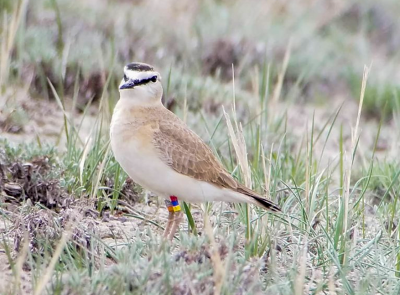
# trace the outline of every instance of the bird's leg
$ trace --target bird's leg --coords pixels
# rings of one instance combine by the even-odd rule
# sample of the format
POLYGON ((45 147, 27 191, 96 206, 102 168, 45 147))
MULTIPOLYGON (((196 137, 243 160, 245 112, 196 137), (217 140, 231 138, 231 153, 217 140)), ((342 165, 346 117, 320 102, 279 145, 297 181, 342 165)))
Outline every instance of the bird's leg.
POLYGON ((174 220, 175 211, 173 210, 173 206, 171 202, 171 201, 166 199, 165 202, 167 208, 169 212, 168 219, 163 235, 163 238, 167 238, 169 235, 171 228, 172 225, 174 220))
POLYGON ((170 233, 168 237, 169 240, 172 241, 177 230, 178 229, 181 222, 183 218, 183 213, 184 212, 180 211, 176 213, 174 217, 174 221, 172 225, 170 233))
POLYGON ((172 241, 177 230, 178 229, 183 217, 183 214, 180 207, 177 197, 173 196, 170 197, 173 209, 174 215, 173 221, 168 238, 168 239, 172 241))

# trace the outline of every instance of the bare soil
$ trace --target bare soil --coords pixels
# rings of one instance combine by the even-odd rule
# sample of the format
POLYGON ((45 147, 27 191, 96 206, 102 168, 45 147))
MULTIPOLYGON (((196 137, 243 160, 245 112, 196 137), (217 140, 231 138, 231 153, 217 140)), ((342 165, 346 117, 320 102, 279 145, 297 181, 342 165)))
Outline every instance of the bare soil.
MULTIPOLYGON (((40 99, 31 97, 28 92, 22 89, 15 89, 7 91, 4 95, 0 95, 0 106, 5 106, 0 108, 0 139, 6 139, 12 143, 38 143, 56 146, 61 150, 65 150, 66 140, 64 133, 64 114, 60 106, 53 100, 40 99)), ((94 113, 96 110, 94 106, 84 118, 80 131, 80 137, 83 143, 90 133, 95 119, 94 113)), ((71 101, 67 99, 66 115, 78 125, 81 121, 83 117, 82 113, 78 111, 68 111, 70 108, 71 101)))

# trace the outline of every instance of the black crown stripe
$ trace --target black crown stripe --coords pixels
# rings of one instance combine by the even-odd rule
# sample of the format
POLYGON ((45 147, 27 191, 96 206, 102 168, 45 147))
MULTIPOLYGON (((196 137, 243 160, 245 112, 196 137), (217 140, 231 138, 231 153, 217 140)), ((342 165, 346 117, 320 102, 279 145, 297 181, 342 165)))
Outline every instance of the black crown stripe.
POLYGON ((135 71, 145 72, 146 71, 151 71, 155 70, 149 65, 142 63, 129 63, 131 64, 126 65, 126 67, 128 70, 135 71))

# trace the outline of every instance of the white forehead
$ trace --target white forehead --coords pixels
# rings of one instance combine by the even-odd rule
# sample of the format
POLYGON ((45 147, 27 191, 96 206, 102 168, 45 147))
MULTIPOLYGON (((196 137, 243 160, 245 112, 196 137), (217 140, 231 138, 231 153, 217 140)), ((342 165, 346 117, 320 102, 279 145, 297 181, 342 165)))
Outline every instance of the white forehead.
POLYGON ((141 80, 150 78, 154 76, 156 76, 159 78, 160 78, 160 74, 158 72, 154 71, 141 71, 131 70, 126 67, 128 66, 125 66, 124 69, 124 73, 129 79, 134 80, 141 80))

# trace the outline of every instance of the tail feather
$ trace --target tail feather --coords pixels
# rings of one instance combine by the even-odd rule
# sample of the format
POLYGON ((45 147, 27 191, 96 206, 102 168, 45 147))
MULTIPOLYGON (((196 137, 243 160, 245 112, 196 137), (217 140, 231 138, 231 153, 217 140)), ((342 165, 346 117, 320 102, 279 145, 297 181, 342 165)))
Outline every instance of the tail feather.
POLYGON ((251 196, 256 202, 257 205, 266 209, 270 210, 274 212, 279 212, 281 211, 280 207, 271 201, 268 200, 262 197, 256 196, 251 196))
POLYGON ((237 192, 248 196, 251 197, 253 203, 261 207, 275 212, 279 212, 281 211, 280 207, 273 202, 264 198, 253 191, 242 185, 238 185, 237 192))

